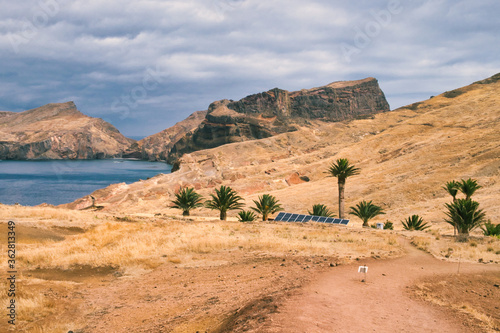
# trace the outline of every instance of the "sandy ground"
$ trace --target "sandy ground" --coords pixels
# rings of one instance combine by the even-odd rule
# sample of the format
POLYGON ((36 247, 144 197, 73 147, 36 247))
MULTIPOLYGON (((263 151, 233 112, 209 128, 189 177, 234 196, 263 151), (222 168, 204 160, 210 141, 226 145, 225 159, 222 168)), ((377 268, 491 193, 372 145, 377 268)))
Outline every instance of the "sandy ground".
MULTIPOLYGON (((451 280, 458 275, 476 273, 488 273, 500 283, 500 269, 498 265, 468 264, 447 263, 436 259, 432 256, 407 245, 408 254, 402 258, 387 260, 376 260, 372 259, 349 265, 337 267, 330 271, 321 274, 299 292, 279 305, 276 312, 258 327, 253 328, 251 332, 431 332, 478 332, 489 331, 468 316, 416 299, 410 287, 422 279, 429 278, 442 281, 451 280), (356 270, 361 265, 368 265, 368 273, 363 283, 364 275, 356 270)), ((500 290, 491 283, 489 295, 483 297, 483 303, 496 304, 496 310, 499 305, 500 290)), ((455 298, 467 301, 471 296, 466 294, 455 298)), ((232 330, 239 331, 237 324, 232 330)), ((497 309, 496 320, 500 320, 497 309)))
MULTIPOLYGON (((443 299, 452 296, 454 304, 468 304, 482 308, 498 326, 500 322, 499 310, 500 288, 494 285, 500 283, 500 266, 496 264, 453 263, 441 261, 411 246, 407 240, 400 238, 408 254, 400 258, 383 260, 372 258, 345 265, 335 265, 335 258, 287 256, 282 258, 258 257, 242 254, 231 263, 204 267, 185 267, 171 263, 137 276, 122 276, 104 275, 70 290, 57 292, 57 287, 51 289, 53 296, 67 303, 67 310, 59 313, 60 318, 74 316, 79 324, 72 332, 306 332, 487 332, 494 331, 469 314, 425 301, 423 296, 434 293, 443 299), (369 266, 366 281, 362 282, 365 276, 357 272, 359 265, 369 266)), ((227 253, 228 256, 239 256, 234 253, 227 253)))

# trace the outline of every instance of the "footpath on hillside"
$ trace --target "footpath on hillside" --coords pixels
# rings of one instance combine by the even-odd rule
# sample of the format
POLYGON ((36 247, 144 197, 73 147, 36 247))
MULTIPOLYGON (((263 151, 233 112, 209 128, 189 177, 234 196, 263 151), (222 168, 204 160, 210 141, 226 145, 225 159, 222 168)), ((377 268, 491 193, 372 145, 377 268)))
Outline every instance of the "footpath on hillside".
MULTIPOLYGON (((500 267, 493 265, 476 264, 452 263, 439 260, 430 255, 411 246, 408 241, 403 240, 407 254, 400 258, 385 260, 368 259, 348 265, 337 267, 321 275, 290 298, 285 299, 277 308, 276 312, 270 315, 265 322, 253 327, 249 332, 308 332, 427 332, 454 333, 465 332, 484 332, 482 328, 472 325, 452 310, 436 306, 411 297, 410 287, 421 279, 436 277, 448 277, 459 274, 482 273, 497 274, 500 281, 500 267), (357 272, 360 265, 368 266, 366 281, 362 282, 365 274, 357 272)), ((230 329, 235 332, 239 330, 237 324, 230 329)), ((499 302, 493 299, 489 302, 499 302)))

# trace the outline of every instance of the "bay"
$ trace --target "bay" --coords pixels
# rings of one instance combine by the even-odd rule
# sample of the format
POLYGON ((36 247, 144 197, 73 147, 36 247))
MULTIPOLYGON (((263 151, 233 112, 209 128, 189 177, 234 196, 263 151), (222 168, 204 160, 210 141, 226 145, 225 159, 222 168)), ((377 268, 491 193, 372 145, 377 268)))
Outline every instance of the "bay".
POLYGON ((123 159, 111 159, 107 160, 62 160, 40 161, 0 161, 0 203, 7 204, 18 203, 22 205, 34 206, 43 203, 57 205, 71 202, 79 198, 90 194, 94 191, 115 183, 130 183, 149 178, 161 173, 167 174, 171 172, 171 166, 165 163, 123 159))

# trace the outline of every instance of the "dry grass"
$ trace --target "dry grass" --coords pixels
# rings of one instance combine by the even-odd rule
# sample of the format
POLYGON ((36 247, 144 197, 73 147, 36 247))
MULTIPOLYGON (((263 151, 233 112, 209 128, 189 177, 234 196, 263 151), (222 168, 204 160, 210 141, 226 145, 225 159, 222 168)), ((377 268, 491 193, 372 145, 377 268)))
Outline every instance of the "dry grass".
POLYGON ((0 222, 5 222, 12 220, 22 222, 31 222, 36 221, 38 226, 43 226, 47 227, 58 226, 72 227, 73 226, 85 229, 89 228, 94 225, 100 223, 99 219, 103 217, 104 215, 93 214, 89 212, 56 208, 51 206, 43 207, 35 207, 11 205, 6 205, 0 204, 0 222))
POLYGON ((172 220, 159 220, 154 222, 123 223, 115 222, 106 222, 81 234, 69 236, 63 241, 58 242, 20 245, 20 254, 18 258, 22 266, 29 269, 42 268, 52 268, 67 269, 80 266, 125 268, 138 265, 147 268, 153 268, 167 261, 171 263, 189 265, 207 254, 220 253, 234 250, 273 256, 283 256, 292 252, 299 255, 320 255, 335 256, 349 259, 366 255, 373 252, 384 257, 399 250, 394 235, 386 232, 377 232, 369 230, 353 230, 348 228, 310 224, 306 225, 292 224, 244 224, 236 222, 184 222, 172 220))
MULTIPOLYGON (((66 332, 71 327, 70 323, 44 323, 41 325, 35 323, 42 321, 49 316, 54 316, 57 312, 57 302, 54 298, 49 296, 50 290, 72 285, 72 282, 49 282, 51 289, 47 285, 47 281, 31 278, 27 278, 19 275, 16 284, 16 294, 15 299, 16 303, 16 331, 24 331, 24 327, 29 326, 29 332, 66 332)), ((8 306, 10 299, 6 293, 0 293, 0 305, 4 310, 8 306)), ((0 282, 0 290, 6 290, 7 284, 7 280, 3 279, 0 282)), ((5 320, 2 324, 6 324, 5 320)), ((70 318, 65 319, 70 321, 70 318)))
MULTIPOLYGON (((481 287, 481 283, 476 280, 491 280, 491 277, 479 276, 472 278, 469 283, 473 283, 464 287, 464 282, 468 279, 466 275, 459 280, 450 278, 446 280, 436 281, 427 281, 418 283, 414 287, 414 292, 419 298, 442 307, 446 307, 467 315, 479 322, 485 331, 491 332, 500 330, 500 322, 495 314, 496 310, 483 306, 475 300, 470 298, 475 296, 473 289, 479 290, 483 290, 482 293, 488 294, 481 287), (472 295, 467 292, 472 289, 472 295)), ((484 295, 480 299, 488 296, 484 295)))
POLYGON ((481 236, 472 236, 468 242, 457 242, 454 236, 442 235, 435 231, 427 231, 425 232, 403 232, 406 236, 411 238, 411 242, 418 248, 430 253, 440 259, 445 259, 451 261, 486 262, 491 262, 496 263, 500 262, 500 241, 497 237, 481 236))

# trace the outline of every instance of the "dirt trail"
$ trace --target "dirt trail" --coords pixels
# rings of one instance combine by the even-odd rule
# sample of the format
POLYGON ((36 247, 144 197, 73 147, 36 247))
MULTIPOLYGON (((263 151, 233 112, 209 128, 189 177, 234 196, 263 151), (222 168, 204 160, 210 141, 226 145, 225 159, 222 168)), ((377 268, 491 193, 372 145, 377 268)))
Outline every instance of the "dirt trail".
MULTIPOLYGON (((377 260, 371 259, 354 264, 337 267, 321 275, 297 294, 286 300, 278 307, 278 311, 270 316, 262 326, 251 331, 254 332, 369 332, 460 332, 480 332, 480 329, 471 327, 455 316, 452 311, 430 305, 418 300, 411 299, 408 289, 416 280, 433 276, 457 274, 458 263, 449 263, 438 260, 406 243, 407 256, 389 260, 377 260), (364 264, 368 266, 367 282, 361 282, 363 275, 357 272, 357 267, 364 264)), ((461 263, 460 274, 490 272, 500 272, 498 265, 471 264, 461 263)))

